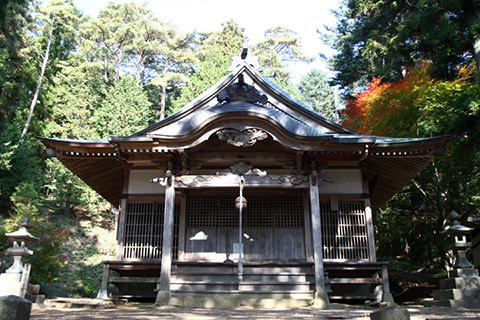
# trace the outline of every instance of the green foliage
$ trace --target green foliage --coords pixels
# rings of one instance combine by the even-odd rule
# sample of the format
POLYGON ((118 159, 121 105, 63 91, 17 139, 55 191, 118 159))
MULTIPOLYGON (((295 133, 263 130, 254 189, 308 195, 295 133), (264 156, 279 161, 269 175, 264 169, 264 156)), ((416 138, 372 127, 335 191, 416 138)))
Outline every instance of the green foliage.
POLYGON ((347 117, 345 124, 356 130, 362 129, 365 134, 416 137, 451 135, 451 140, 447 143, 445 155, 437 159, 420 174, 403 192, 398 194, 378 212, 376 227, 380 255, 405 255, 414 263, 422 262, 426 265, 440 265, 444 258, 445 246, 444 236, 440 232, 447 214, 453 209, 465 216, 478 216, 480 185, 480 120, 480 86, 472 81, 473 70, 466 68, 461 69, 455 80, 433 80, 429 74, 429 65, 421 64, 409 72, 406 78, 399 81, 381 83, 379 79, 374 79, 367 90, 357 95, 357 99, 348 102, 345 112, 347 117))
POLYGON ((39 155, 40 148, 40 144, 38 140, 29 139, 24 142, 21 147, 12 143, 9 137, 13 137, 18 140, 17 135, 11 135, 8 129, 0 140, 6 140, 0 147, 0 161, 1 165, 0 170, 0 212, 6 217, 7 211, 11 204, 11 197, 18 185, 26 181, 31 181, 38 192, 43 181, 42 170, 42 159, 39 155))
MULTIPOLYGON (((455 78, 459 66, 472 64, 480 53, 473 45, 479 41, 480 9, 478 1, 460 0, 444 1, 422 0, 412 2, 391 0, 381 1, 360 0, 347 2, 337 15, 338 22, 333 34, 332 45, 338 51, 331 64, 336 73, 335 82, 349 93, 359 91, 374 77, 382 77, 386 81, 400 80, 405 69, 411 67, 420 60, 429 60, 432 64, 432 74, 435 78, 451 80, 455 78)), ((479 68, 477 59, 477 73, 479 68)))
POLYGON ((272 79, 283 88, 288 89, 290 80, 290 74, 285 68, 288 62, 301 61, 308 62, 312 60, 303 53, 301 42, 295 31, 283 27, 277 26, 278 27, 271 28, 265 31, 265 36, 264 40, 257 44, 254 49, 254 54, 258 56, 260 65, 263 69, 263 74, 272 79))
POLYGON ((337 118, 335 107, 335 102, 334 89, 328 84, 326 76, 321 70, 311 70, 307 75, 302 78, 298 86, 298 89, 301 95, 301 99, 309 106, 317 111, 327 118, 335 122, 337 118))
POLYGON ((199 64, 188 85, 182 88, 181 94, 174 102, 174 107, 173 111, 177 111, 204 91, 216 83, 223 77, 228 74, 227 70, 231 63, 233 56, 240 54, 244 41, 244 30, 237 25, 234 21, 230 20, 223 24, 223 30, 204 35, 205 39, 198 49, 198 54, 199 64))
POLYGON ((32 267, 31 281, 35 283, 43 283, 56 280, 63 266, 64 258, 60 253, 62 244, 66 238, 66 234, 50 222, 46 221, 44 213, 40 212, 40 208, 42 205, 42 201, 40 197, 39 191, 32 183, 24 182, 17 186, 11 198, 13 204, 12 211, 9 218, 5 220, 5 231, 12 232, 18 230, 18 223, 25 217, 27 217, 30 225, 29 230, 33 235, 40 237, 40 242, 28 244, 29 247, 33 248, 35 252, 35 257, 26 258, 26 262, 31 263, 32 267))
POLYGON ((137 85, 136 80, 128 76, 124 76, 106 93, 102 108, 95 109, 93 120, 96 123, 98 135, 102 137, 117 136, 128 136, 147 127, 153 119, 153 115, 150 107, 151 105, 146 94, 141 87, 137 85))

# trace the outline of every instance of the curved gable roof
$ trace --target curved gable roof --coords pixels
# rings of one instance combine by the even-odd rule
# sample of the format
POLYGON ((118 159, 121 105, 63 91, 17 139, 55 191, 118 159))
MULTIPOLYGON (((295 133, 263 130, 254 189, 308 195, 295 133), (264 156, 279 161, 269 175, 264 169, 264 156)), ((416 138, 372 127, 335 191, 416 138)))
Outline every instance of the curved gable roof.
MULTIPOLYGON (((272 110, 276 109, 279 116, 283 113, 301 125, 310 127, 310 130, 327 133, 356 134, 356 133, 324 117, 291 95, 259 72, 244 60, 230 73, 216 84, 211 87, 174 114, 132 135, 132 137, 156 135, 160 132, 166 132, 162 128, 170 126, 170 130, 179 126, 172 126, 172 123, 178 122, 187 123, 184 118, 193 119, 192 113, 204 117, 208 112, 212 112, 211 106, 217 106, 214 111, 219 115, 225 111, 227 114, 230 106, 226 104, 221 104, 217 102, 217 94, 239 79, 240 75, 245 76, 252 82, 252 85, 261 90, 268 96, 268 105, 272 110)), ((250 112, 264 113, 265 106, 257 104, 249 107, 250 112)), ((172 135, 180 136, 181 132, 173 132, 172 135)))

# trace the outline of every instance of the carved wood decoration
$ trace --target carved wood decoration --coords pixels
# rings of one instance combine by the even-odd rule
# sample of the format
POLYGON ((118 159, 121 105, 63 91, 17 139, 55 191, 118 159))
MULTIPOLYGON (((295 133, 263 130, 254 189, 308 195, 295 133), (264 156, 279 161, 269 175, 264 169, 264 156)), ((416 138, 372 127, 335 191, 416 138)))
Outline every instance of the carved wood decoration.
MULTIPOLYGON (((176 188, 197 188, 220 187, 237 187, 239 182, 237 175, 232 174, 224 176, 204 175, 187 175, 175 177, 175 182, 176 188)), ((245 175, 245 185, 248 187, 277 187, 304 188, 308 187, 308 177, 303 175, 273 175, 259 176, 245 175)))
POLYGON ((244 78, 241 73, 238 77, 238 82, 231 84, 217 94, 217 98, 220 103, 226 102, 239 101, 245 101, 251 103, 257 103, 264 104, 268 102, 267 96, 261 93, 254 87, 245 83, 244 78))
POLYGON ((229 168, 223 170, 216 173, 217 176, 232 175, 251 175, 262 176, 266 176, 266 171, 263 171, 257 168, 253 168, 250 164, 242 162, 238 162, 240 163, 235 164, 229 168))
POLYGON ((241 131, 234 129, 223 129, 216 132, 217 137, 221 140, 236 147, 249 147, 254 145, 258 141, 265 140, 269 135, 264 131, 260 129, 255 128, 245 129, 245 130, 241 131))

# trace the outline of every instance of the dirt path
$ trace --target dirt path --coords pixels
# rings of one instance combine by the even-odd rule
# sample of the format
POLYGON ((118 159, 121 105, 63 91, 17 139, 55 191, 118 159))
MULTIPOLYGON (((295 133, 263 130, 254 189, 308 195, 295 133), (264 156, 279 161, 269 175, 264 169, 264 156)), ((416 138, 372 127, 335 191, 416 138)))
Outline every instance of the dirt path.
MULTIPOLYGON (((175 320, 214 320, 227 319, 232 320, 249 319, 268 320, 291 319, 336 319, 369 320, 369 314, 377 309, 371 307, 336 304, 331 304, 329 310, 320 310, 312 308, 258 310, 244 307, 227 309, 209 309, 169 308, 154 307, 143 304, 129 304, 112 308, 100 309, 76 309, 54 308, 33 308, 31 318, 33 320, 47 320, 56 319, 74 320, 97 319, 135 319, 154 320, 158 319, 175 320)), ((480 308, 476 310, 441 308, 426 308, 422 306, 407 306, 412 320, 442 319, 446 320, 461 319, 475 319, 480 320, 480 308)))

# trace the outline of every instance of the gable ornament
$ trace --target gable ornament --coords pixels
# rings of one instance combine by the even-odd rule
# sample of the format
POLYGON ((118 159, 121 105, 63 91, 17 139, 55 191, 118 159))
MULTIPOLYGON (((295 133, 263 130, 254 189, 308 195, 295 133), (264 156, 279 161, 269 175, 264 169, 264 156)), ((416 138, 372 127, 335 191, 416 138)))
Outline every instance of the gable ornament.
POLYGON ((248 84, 244 82, 244 77, 241 73, 238 77, 238 81, 229 85, 217 94, 217 99, 219 103, 237 101, 245 101, 251 103, 258 103, 263 104, 267 103, 268 99, 266 95, 262 93, 253 86, 248 84))
POLYGON ((249 147, 254 145, 258 141, 265 140, 269 135, 264 131, 260 129, 256 128, 252 128, 241 131, 234 129, 228 128, 230 129, 223 129, 216 132, 217 137, 221 140, 236 147, 249 147))

